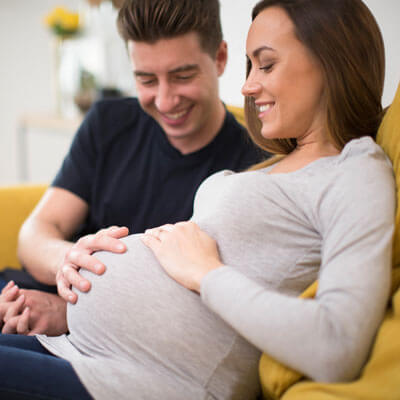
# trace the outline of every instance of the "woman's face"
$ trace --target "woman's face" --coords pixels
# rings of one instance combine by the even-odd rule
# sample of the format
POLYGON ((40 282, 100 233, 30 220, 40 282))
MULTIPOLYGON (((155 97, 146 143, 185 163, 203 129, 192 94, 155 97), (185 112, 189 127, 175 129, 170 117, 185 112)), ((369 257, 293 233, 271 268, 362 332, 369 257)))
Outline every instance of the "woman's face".
POLYGON ((242 89, 242 93, 253 98, 255 103, 258 116, 262 123, 261 135, 266 139, 288 138, 296 138, 298 142, 302 140, 319 139, 324 135, 325 111, 323 98, 324 84, 323 74, 319 65, 307 49, 295 36, 293 23, 284 10, 278 7, 271 7, 264 10, 256 17, 251 26, 247 37, 246 50, 247 56, 251 66, 248 77, 242 89))

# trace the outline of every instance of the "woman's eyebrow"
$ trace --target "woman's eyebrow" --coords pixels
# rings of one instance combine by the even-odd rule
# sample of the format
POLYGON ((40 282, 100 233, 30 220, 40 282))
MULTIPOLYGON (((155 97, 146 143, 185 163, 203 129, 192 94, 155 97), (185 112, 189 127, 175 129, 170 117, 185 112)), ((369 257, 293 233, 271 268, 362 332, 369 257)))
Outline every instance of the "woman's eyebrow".
POLYGON ((268 46, 264 45, 259 47, 253 51, 252 55, 254 58, 258 57, 261 52, 266 51, 271 51, 276 52, 276 50, 268 46))

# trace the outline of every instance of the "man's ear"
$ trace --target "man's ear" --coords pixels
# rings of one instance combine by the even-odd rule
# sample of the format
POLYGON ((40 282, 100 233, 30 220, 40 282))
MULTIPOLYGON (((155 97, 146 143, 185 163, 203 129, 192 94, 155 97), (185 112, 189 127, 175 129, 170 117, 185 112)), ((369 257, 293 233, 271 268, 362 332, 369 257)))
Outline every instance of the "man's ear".
POLYGON ((216 54, 216 64, 217 68, 218 76, 222 75, 225 69, 227 62, 228 55, 228 51, 227 42, 223 40, 220 44, 216 54))

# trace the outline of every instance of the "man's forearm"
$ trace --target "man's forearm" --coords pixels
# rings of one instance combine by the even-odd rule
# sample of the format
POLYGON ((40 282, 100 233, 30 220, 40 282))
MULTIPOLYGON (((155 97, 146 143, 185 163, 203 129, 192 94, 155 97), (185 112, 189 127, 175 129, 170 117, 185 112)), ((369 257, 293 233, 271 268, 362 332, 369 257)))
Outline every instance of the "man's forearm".
POLYGON ((61 264, 67 251, 72 247, 73 243, 66 240, 61 232, 55 226, 41 222, 28 219, 22 227, 19 235, 18 248, 18 256, 21 263, 32 275, 37 280, 45 284, 52 285, 56 284, 56 275, 58 268, 61 264))

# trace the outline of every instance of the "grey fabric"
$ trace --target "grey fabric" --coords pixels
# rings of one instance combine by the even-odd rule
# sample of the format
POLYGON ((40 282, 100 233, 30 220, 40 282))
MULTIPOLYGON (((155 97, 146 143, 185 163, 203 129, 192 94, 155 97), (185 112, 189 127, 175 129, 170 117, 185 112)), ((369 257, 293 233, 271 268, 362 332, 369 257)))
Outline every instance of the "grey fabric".
POLYGON ((320 159, 295 172, 284 174, 267 174, 269 169, 235 174, 226 170, 210 177, 200 187, 195 199, 193 220, 216 240, 225 266, 208 274, 202 282, 201 296, 187 290, 168 277, 137 235, 127 236, 128 253, 118 255, 102 252, 96 255, 108 266, 104 276, 89 275, 93 286, 89 294, 80 294, 78 303, 67 310, 70 334, 55 338, 39 336, 41 343, 51 352, 70 361, 85 386, 96 399, 237 399, 250 400, 256 398, 259 389, 257 368, 261 349, 313 378, 326 380, 347 379, 357 374, 367 355, 373 336, 382 317, 389 290, 395 198, 394 180, 391 166, 383 152, 369 137, 348 143, 340 155, 320 159), (321 281, 316 301, 295 298, 318 277, 321 281))

